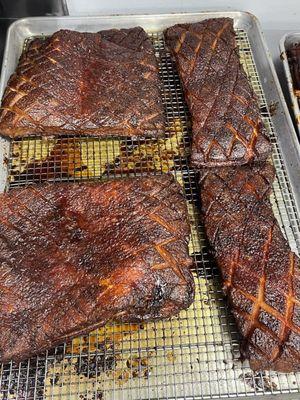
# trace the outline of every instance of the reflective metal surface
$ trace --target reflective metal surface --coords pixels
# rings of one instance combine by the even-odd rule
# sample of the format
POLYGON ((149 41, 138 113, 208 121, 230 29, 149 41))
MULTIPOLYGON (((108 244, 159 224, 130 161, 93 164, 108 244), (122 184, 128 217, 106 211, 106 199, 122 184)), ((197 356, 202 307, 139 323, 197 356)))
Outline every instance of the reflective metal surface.
POLYGON ((0 88, 2 94, 9 76, 15 69, 26 39, 42 35, 48 35, 61 28, 66 28, 84 31, 96 31, 107 28, 141 25, 150 33, 159 63, 167 122, 165 138, 133 140, 63 136, 55 139, 34 137, 11 141, 2 140, 2 159, 8 161, 2 171, 2 187, 10 188, 45 180, 62 181, 103 180, 132 175, 158 174, 164 172, 173 173, 184 188, 192 230, 189 250, 195 261, 194 275, 196 284, 196 299, 191 307, 170 320, 140 325, 111 323, 100 329, 17 365, 13 363, 2 365, 0 371, 0 398, 39 399, 130 399, 134 400, 166 398, 171 399, 200 399, 275 396, 279 399, 295 399, 300 394, 300 374, 283 374, 267 371, 253 373, 246 362, 242 363, 239 357, 239 336, 222 292, 219 272, 210 254, 199 216, 199 201, 196 172, 189 168, 188 158, 190 151, 191 125, 179 78, 163 38, 162 29, 177 22, 195 21, 212 17, 228 16, 234 18, 241 61, 259 100, 261 113, 273 145, 273 161, 276 171, 272 201, 274 212, 293 250, 300 250, 300 232, 296 193, 299 182, 299 146, 284 104, 276 76, 256 21, 251 15, 242 13, 200 13, 177 15, 76 18, 47 18, 23 19, 10 27, 0 88), (275 115, 269 114, 272 101, 278 103, 275 115))

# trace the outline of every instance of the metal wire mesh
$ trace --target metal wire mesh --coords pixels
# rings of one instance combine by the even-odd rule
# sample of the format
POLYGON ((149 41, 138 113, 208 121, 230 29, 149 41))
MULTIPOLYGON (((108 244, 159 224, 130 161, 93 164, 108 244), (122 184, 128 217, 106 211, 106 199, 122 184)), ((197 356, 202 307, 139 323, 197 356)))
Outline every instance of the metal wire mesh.
MULTIPOLYGON (((221 291, 221 281, 217 268, 210 256, 199 217, 199 208, 195 172, 189 169, 188 162, 191 135, 189 114, 183 99, 182 88, 170 56, 166 49, 161 33, 151 34, 159 62, 163 96, 166 110, 167 126, 166 138, 127 140, 64 136, 55 139, 29 138, 12 141, 9 165, 9 186, 14 187, 45 180, 64 181, 111 179, 122 176, 153 173, 172 172, 183 186, 188 206, 192 231, 189 249, 195 260, 196 299, 192 307, 169 320, 139 325, 127 324, 110 324, 85 336, 74 339, 72 343, 64 344, 42 355, 17 365, 12 363, 0 367, 0 399, 145 399, 172 398, 196 399, 277 394, 300 393, 300 374, 280 374, 268 371, 257 373, 251 371, 247 363, 239 360, 239 336, 221 291)), ((273 144, 273 160, 277 173, 272 201, 275 214, 293 250, 300 248, 299 223, 285 170, 268 109, 256 70, 247 36, 243 30, 237 30, 237 39, 242 62, 260 102, 262 115, 273 144)))

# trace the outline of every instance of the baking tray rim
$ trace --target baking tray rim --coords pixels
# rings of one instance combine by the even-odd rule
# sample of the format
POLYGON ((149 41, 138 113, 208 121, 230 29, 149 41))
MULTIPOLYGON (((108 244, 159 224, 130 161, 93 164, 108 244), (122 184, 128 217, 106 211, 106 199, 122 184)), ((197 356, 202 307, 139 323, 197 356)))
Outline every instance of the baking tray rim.
POLYGON ((288 88, 289 94, 292 104, 293 111, 298 132, 300 135, 300 110, 298 100, 294 93, 293 82, 288 61, 287 50, 288 50, 287 45, 287 41, 292 37, 298 37, 300 43, 300 32, 291 31, 283 35, 279 42, 280 56, 283 63, 285 77, 287 81, 288 88))
MULTIPOLYGON (((44 16, 26 17, 18 19, 11 24, 7 31, 2 63, 1 67, 0 84, 0 98, 1 100, 8 80, 6 72, 8 55, 10 51, 12 35, 27 24, 40 22, 44 24, 51 21, 77 21, 81 23, 84 21, 88 22, 95 21, 102 22, 104 21, 109 22, 116 21, 121 22, 130 21, 130 27, 136 18, 140 22, 145 22, 145 20, 155 21, 173 18, 181 18, 198 17, 202 20, 210 18, 218 18, 225 17, 235 19, 239 16, 247 20, 249 25, 256 25, 257 32, 260 36, 267 57, 275 77, 277 76, 270 53, 267 47, 260 23, 257 17, 252 13, 245 11, 234 10, 230 11, 226 10, 211 11, 205 11, 194 12, 185 12, 163 13, 149 14, 151 13, 141 14, 107 14, 92 16, 71 16, 67 15, 63 16, 44 16)), ((278 79, 274 81, 276 87, 280 92, 281 88, 278 79)), ((173 20, 170 20, 168 25, 169 27, 179 21, 170 22, 173 20)), ((58 25, 56 28, 61 29, 58 25)), ((283 96, 281 100, 285 100, 283 96)), ((39 33, 44 35, 44 32, 39 33)), ((25 35, 24 37, 29 37, 25 35)))
MULTIPOLYGON (((26 17, 18 19, 11 24, 7 30, 2 62, 0 80, 0 98, 1 100, 8 80, 6 72, 7 66, 8 55, 10 51, 11 43, 13 34, 20 29, 22 30, 26 24, 35 23, 35 24, 39 22, 44 23, 54 21, 78 21, 79 23, 96 21, 101 22, 105 21, 110 22, 118 20, 119 22, 132 21, 131 27, 134 26, 134 18, 142 22, 146 20, 160 20, 178 17, 193 17, 197 16, 202 17, 201 19, 226 17, 235 19, 238 15, 246 17, 249 21, 254 22, 259 25, 257 17, 253 14, 243 11, 225 11, 209 11, 169 13, 145 14, 107 14, 92 16, 44 16, 26 17)), ((63 28, 57 26, 58 30, 63 28)), ((48 34, 43 32, 42 32, 39 34, 48 34)), ((31 37, 25 35, 23 37, 31 37)), ((119 29, 122 26, 118 26, 119 29)), ((103 29, 100 26, 99 29, 103 29)))

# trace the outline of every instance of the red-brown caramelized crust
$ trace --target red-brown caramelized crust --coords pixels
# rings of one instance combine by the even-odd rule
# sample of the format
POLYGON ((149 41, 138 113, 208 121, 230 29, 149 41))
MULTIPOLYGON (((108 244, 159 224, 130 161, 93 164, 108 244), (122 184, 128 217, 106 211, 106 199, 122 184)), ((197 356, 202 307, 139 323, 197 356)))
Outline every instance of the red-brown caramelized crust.
POLYGON ((165 32, 166 41, 175 59, 176 63, 192 118, 193 139, 191 161, 194 167, 204 167, 240 165, 255 161, 265 160, 270 153, 271 148, 260 114, 258 103, 247 77, 241 65, 236 47, 235 33, 233 27, 233 20, 228 18, 217 18, 189 24, 179 24, 169 28, 165 32))
POLYGON ((8 193, 0 195, 0 243, 1 253, 0 276, 0 361, 19 360, 27 358, 79 334, 87 332, 111 320, 128 322, 147 321, 169 317, 188 307, 194 299, 194 283, 191 271, 192 259, 188 254, 188 244, 190 229, 187 220, 187 209, 180 185, 169 174, 155 177, 145 177, 90 184, 48 184, 12 190, 8 193))
POLYGON ((228 296, 237 325, 243 338, 242 353, 250 362, 251 367, 255 370, 269 369, 286 372, 300 371, 300 260, 290 249, 287 241, 284 237, 273 213, 269 198, 274 175, 274 168, 269 164, 254 166, 247 166, 236 168, 222 168, 203 172, 201 180, 201 191, 202 209, 207 236, 214 252, 224 280, 224 289, 228 296))
POLYGON ((160 82, 154 49, 148 36, 142 28, 137 27, 132 29, 110 30, 93 33, 60 30, 47 39, 35 39, 21 57, 17 70, 11 77, 4 94, 0 111, 0 133, 6 136, 13 137, 34 134, 48 135, 65 134, 80 134, 100 136, 158 136, 164 132, 164 113, 160 89, 160 82))

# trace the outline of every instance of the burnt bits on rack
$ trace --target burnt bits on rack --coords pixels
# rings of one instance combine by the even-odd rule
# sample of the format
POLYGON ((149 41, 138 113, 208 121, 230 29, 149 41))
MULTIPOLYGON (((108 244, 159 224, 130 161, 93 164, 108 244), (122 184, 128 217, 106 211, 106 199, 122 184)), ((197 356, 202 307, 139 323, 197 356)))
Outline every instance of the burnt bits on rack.
POLYGON ((11 186, 18 186, 25 184, 50 180, 60 181, 94 179, 104 179, 111 176, 118 176, 156 172, 169 172, 187 166, 188 149, 184 135, 184 128, 179 118, 175 118, 173 125, 167 128, 165 138, 155 139, 149 138, 120 140, 111 138, 103 139, 96 139, 88 137, 82 137, 62 136, 58 139, 38 138, 31 137, 13 141, 12 145, 9 182, 11 186))
MULTIPOLYGON (((159 72, 162 83, 162 95, 165 109, 166 121, 166 128, 164 137, 158 139, 154 138, 94 138, 86 136, 79 136, 63 135, 57 138, 45 138, 33 136, 12 140, 9 168, 9 186, 13 187, 35 182, 41 182, 46 180, 67 181, 94 179, 105 179, 110 177, 150 173, 159 173, 187 169, 190 150, 190 128, 187 108, 183 100, 180 80, 173 66, 170 54, 165 50, 163 37, 152 33, 152 41, 155 48, 159 66, 159 72)), ((25 49, 32 39, 25 42, 25 49)))

